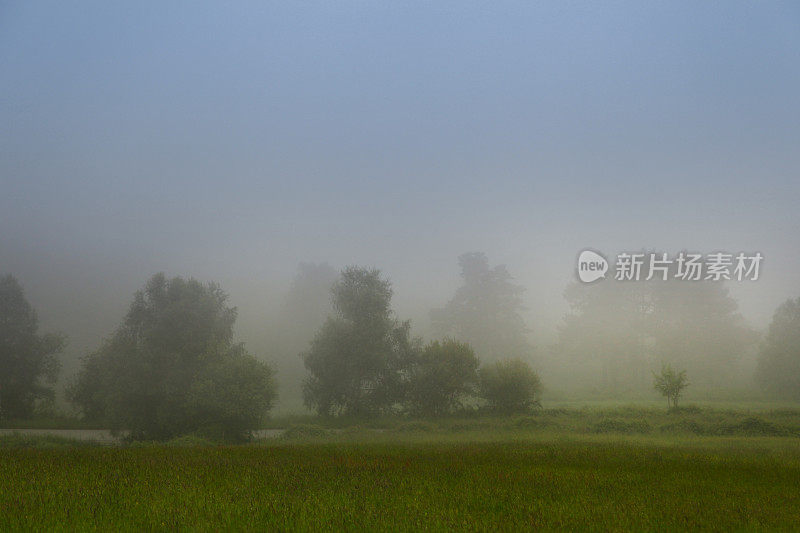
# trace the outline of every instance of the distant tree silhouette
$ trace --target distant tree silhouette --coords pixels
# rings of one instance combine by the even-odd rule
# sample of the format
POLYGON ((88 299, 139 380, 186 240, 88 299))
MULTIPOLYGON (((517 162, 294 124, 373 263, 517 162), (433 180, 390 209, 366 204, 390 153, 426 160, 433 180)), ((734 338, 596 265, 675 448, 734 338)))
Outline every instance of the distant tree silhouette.
POLYGON ((491 360, 510 357, 529 358, 533 348, 526 339, 527 331, 521 314, 524 309, 522 298, 524 288, 514 283, 506 267, 502 265, 491 268, 485 253, 472 252, 463 254, 458 258, 463 284, 449 302, 443 308, 431 310, 431 319, 435 335, 439 337, 451 337, 470 344, 481 358, 491 360))
MULTIPOLYGON (((612 279, 590 284, 574 282, 567 286, 564 294, 570 308, 559 329, 559 338, 554 350, 562 364, 574 363, 575 376, 582 374, 600 388, 615 392, 626 387, 646 389, 654 361, 670 361, 687 369, 695 383, 711 386, 727 386, 735 374, 737 361, 755 345, 757 336, 738 311, 738 305, 722 281, 685 281, 676 278, 673 266, 664 280, 618 281, 612 279)), ((642 271, 646 277, 649 263, 646 255, 642 271)))
POLYGON ((800 400, 800 298, 787 300, 779 306, 774 314, 765 339, 760 350, 757 369, 757 379, 765 389, 783 398, 794 400, 800 400))
POLYGON ((63 349, 66 343, 63 335, 50 333, 41 335, 38 332, 38 319, 37 314, 26 299, 22 288, 14 276, 10 274, 0 278, 0 418, 30 418, 33 414, 37 400, 52 402, 54 397, 52 386, 56 380, 60 366, 57 356, 63 349))

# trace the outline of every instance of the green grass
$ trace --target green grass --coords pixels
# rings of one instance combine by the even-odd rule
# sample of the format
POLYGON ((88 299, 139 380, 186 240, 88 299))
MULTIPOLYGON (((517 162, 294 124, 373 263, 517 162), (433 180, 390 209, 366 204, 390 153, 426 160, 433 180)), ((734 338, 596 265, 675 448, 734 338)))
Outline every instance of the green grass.
POLYGON ((575 408, 549 408, 525 416, 491 417, 475 413, 432 420, 381 418, 364 421, 302 417, 284 418, 278 427, 288 428, 282 437, 239 446, 220 446, 195 436, 179 437, 167 443, 135 443, 101 447, 54 437, 16 435, 0 436, 0 530, 363 530, 528 530, 533 528, 571 530, 796 530, 800 520, 800 409, 726 409, 690 406, 678 412, 630 405, 575 408))
POLYGON ((325 434, 324 429, 348 432, 355 428, 401 432, 419 432, 443 434, 481 431, 496 433, 548 431, 552 432, 586 434, 629 434, 723 436, 800 436, 800 410, 793 408, 762 410, 741 409, 737 410, 691 406, 683 407, 677 412, 668 412, 663 408, 651 408, 636 406, 619 407, 549 408, 526 415, 503 417, 482 415, 478 413, 466 413, 456 416, 425 420, 389 417, 360 420, 338 418, 296 417, 279 419, 272 427, 289 428, 289 434, 299 432, 300 436, 314 437, 313 433, 325 434))
POLYGON ((800 440, 790 437, 724 437, 556 433, 513 430, 497 433, 473 429, 460 432, 430 432, 409 428, 380 432, 360 430, 315 435, 336 441, 309 443, 290 438, 249 446, 161 446, 33 449, 0 447, 0 530, 164 530, 168 529, 233 530, 417 530, 421 529, 516 530, 532 528, 586 530, 792 530, 800 523, 800 440))

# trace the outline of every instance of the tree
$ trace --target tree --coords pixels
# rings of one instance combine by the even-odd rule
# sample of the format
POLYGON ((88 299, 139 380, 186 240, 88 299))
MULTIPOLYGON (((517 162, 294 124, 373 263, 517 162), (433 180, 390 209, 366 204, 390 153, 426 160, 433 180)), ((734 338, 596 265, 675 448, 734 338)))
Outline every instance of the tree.
POLYGON ((537 373, 524 361, 517 359, 505 359, 481 368, 479 373, 481 397, 486 400, 490 409, 497 412, 506 414, 518 412, 526 412, 540 405, 539 398, 541 391, 541 382, 537 373))
POLYGON ((434 416, 446 414, 460 407, 464 398, 476 392, 478 360, 470 345, 451 339, 446 339, 441 342, 434 341, 425 346, 413 367, 408 388, 408 402, 411 413, 434 416))
MULTIPOLYGON (((570 308, 560 328, 556 352, 559 358, 556 367, 569 369, 568 379, 573 383, 581 381, 616 395, 623 391, 633 389, 644 390, 650 387, 650 376, 654 361, 672 361, 692 374, 694 383, 718 387, 727 385, 736 377, 737 363, 755 343, 756 335, 738 312, 738 305, 722 281, 685 281, 676 277, 676 266, 674 262, 668 271, 666 281, 658 275, 651 280, 629 281, 608 280, 590 284, 574 282, 567 287, 564 294, 570 308)), ((642 278, 646 278, 651 258, 650 253, 643 252, 642 278)))
POLYGON ((192 383, 187 396, 186 408, 201 434, 223 440, 238 440, 261 421, 274 400, 275 385, 272 372, 270 368, 247 353, 242 345, 233 345, 227 357, 214 359, 207 364, 192 383))
POLYGON ((469 343, 480 357, 493 360, 508 356, 525 358, 530 355, 532 348, 526 338, 527 330, 521 315, 524 308, 522 301, 523 287, 515 284, 506 267, 502 265, 490 268, 486 254, 474 252, 463 254, 458 258, 463 284, 445 307, 431 311, 431 319, 435 334, 442 337, 447 336, 469 343))
POLYGON ((657 374, 653 371, 654 381, 654 389, 667 398, 668 403, 668 407, 678 409, 678 399, 683 390, 689 385, 687 379, 686 370, 676 371, 669 365, 662 365, 661 372, 657 374))
POLYGON ((766 390, 785 398, 793 400, 800 400, 800 298, 788 300, 778 307, 774 314, 765 339, 760 350, 756 374, 757 379, 766 390))
POLYGON ((293 329, 292 336, 299 338, 300 343, 307 344, 332 311, 331 298, 331 291, 340 274, 327 263, 300 263, 285 298, 282 309, 285 320, 285 325, 293 329))
POLYGON ((263 343, 268 344, 275 357, 276 366, 282 378, 280 381, 282 405, 302 406, 302 383, 307 374, 303 360, 299 355, 307 350, 316 333, 333 311, 331 300, 331 290, 340 273, 326 263, 300 263, 276 317, 267 321, 263 330, 263 343))
POLYGON ((737 363, 747 354, 752 354, 757 344, 758 336, 738 311, 738 304, 723 281, 705 281, 689 282, 673 278, 669 282, 659 281, 652 284, 653 311, 646 327, 652 341, 652 359, 658 361, 670 361, 688 371, 693 377, 693 384, 721 388, 728 387, 737 375, 737 363))
POLYGON ((419 349, 419 341, 410 337, 410 322, 397 322, 390 308, 392 294, 391 283, 380 276, 380 270, 350 266, 343 271, 339 281, 332 287, 332 297, 335 315, 328 318, 315 337, 309 351, 304 354, 305 365, 310 374, 304 383, 304 397, 306 405, 327 416, 340 414, 363 416, 389 410, 404 398, 408 379, 408 370, 419 349))
POLYGON ((12 275, 5 275, 0 280, 0 418, 30 418, 33 414, 37 401, 53 402, 54 396, 52 386, 56 380, 60 366, 57 356, 63 349, 66 343, 63 335, 51 333, 38 335, 38 316, 26 299, 22 287, 12 275))
POLYGON ((69 396, 82 410, 84 415, 102 420, 115 430, 129 430, 132 438, 161 440, 192 432, 206 432, 233 440, 245 438, 248 430, 254 429, 273 404, 275 393, 272 369, 249 354, 242 344, 233 343, 233 328, 237 309, 227 306, 227 296, 216 284, 178 277, 168 279, 162 274, 155 274, 143 290, 138 292, 122 324, 100 349, 85 358, 82 369, 69 391, 69 396))
POLYGON ((650 367, 648 361, 651 344, 648 327, 654 304, 649 282, 635 282, 625 283, 606 280, 592 284, 572 283, 566 287, 564 294, 570 308, 559 329, 558 342, 555 349, 558 359, 554 366, 565 371, 569 386, 599 388, 616 393, 626 385, 646 387, 650 367))

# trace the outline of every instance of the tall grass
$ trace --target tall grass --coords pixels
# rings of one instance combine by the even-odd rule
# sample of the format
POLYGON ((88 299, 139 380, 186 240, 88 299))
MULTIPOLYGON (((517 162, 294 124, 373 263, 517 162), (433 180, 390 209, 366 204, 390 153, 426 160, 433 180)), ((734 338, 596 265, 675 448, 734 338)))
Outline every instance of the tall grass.
POLYGON ((397 438, 399 431, 376 434, 395 442, 346 442, 298 445, 275 440, 268 446, 168 446, 32 449, 0 448, 0 530, 155 530, 178 529, 219 530, 451 530, 528 530, 532 528, 584 530, 793 529, 800 523, 800 447, 796 438, 690 437, 685 441, 667 441, 658 436, 590 434, 554 437, 544 434, 528 439, 491 441, 491 432, 468 434, 485 436, 486 441, 417 442, 397 438))

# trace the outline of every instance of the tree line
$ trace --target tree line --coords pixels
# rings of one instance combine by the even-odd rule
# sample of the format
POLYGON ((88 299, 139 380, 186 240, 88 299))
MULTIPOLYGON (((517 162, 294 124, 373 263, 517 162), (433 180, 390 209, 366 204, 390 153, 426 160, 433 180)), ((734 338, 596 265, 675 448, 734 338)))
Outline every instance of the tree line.
MULTIPOLYGON (((530 365, 532 350, 522 316, 522 288, 514 283, 505 266, 490 267, 485 254, 471 253, 459 257, 463 284, 445 306, 430 313, 436 339, 427 343, 412 335, 410 322, 398 319, 391 307, 392 285, 378 270, 351 266, 338 273, 320 265, 302 265, 288 304, 295 316, 314 313, 319 324, 309 345, 294 344, 304 364, 303 397, 306 405, 322 416, 368 416, 403 413, 418 416, 439 416, 465 409, 504 413, 528 411, 538 405, 543 384, 530 365), (304 294, 308 291, 329 293, 331 306, 326 313, 304 294)), ((232 336, 237 311, 217 284, 155 274, 135 296, 121 324, 97 349, 83 358, 80 371, 67 388, 67 397, 87 418, 140 439, 162 439, 195 431, 225 439, 239 439, 259 425, 276 400, 275 369, 253 356, 232 336)), ((613 381, 622 367, 647 369, 651 360, 688 366, 692 377, 714 375, 743 346, 757 342, 757 335, 747 327, 721 282, 696 284, 626 284, 570 285, 565 294, 571 308, 563 321, 553 355, 563 360, 583 361, 596 380, 613 381)), ((37 405, 52 403, 60 353, 67 342, 64 334, 39 334, 37 317, 14 276, 0 277, 0 419, 32 418, 37 405)), ((768 390, 786 399, 800 400, 800 298, 782 303, 760 345, 756 378, 768 390)), ((677 405, 674 384, 682 381, 663 370, 656 387, 677 405)))

